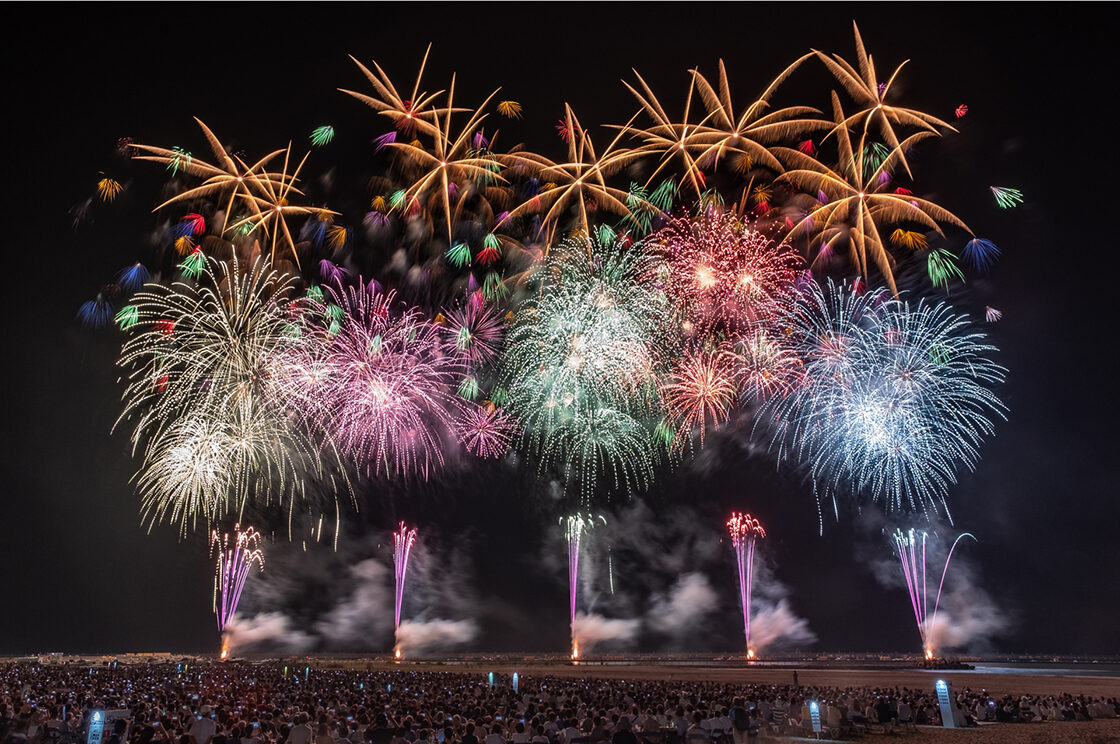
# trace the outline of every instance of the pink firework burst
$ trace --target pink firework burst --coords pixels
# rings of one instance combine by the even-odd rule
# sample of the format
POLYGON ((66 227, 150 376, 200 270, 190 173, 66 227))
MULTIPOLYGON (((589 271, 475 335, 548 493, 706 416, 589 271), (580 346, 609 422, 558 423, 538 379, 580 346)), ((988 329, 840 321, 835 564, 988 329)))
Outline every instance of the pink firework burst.
POLYGON ((481 458, 499 458, 507 451, 513 438, 517 431, 517 426, 515 420, 504 413, 491 402, 481 405, 466 404, 458 428, 458 438, 468 451, 481 458))
POLYGON ((753 559, 756 540, 766 538, 766 533, 760 522, 749 514, 733 512, 727 524, 731 540, 737 558, 738 578, 746 647, 749 655, 753 654, 750 644, 750 617, 753 576, 753 559))
POLYGON ((734 357, 724 349, 713 350, 689 351, 675 366, 661 388, 662 399, 668 412, 668 420, 678 429, 673 444, 674 448, 683 448, 690 440, 691 433, 696 430, 702 448, 706 430, 726 421, 737 394, 734 366, 734 357))
POLYGON ((503 314, 496 306, 485 302, 469 301, 457 309, 445 310, 445 336, 454 354, 459 356, 472 366, 488 364, 496 359, 501 348, 505 333, 503 314))
POLYGON ((308 332, 314 337, 296 347, 296 359, 288 365, 287 376, 305 383, 300 395, 307 403, 304 410, 340 450, 367 472, 427 475, 431 466, 443 463, 441 444, 452 431, 456 384, 466 370, 458 357, 445 353, 441 329, 414 308, 397 306, 394 293, 382 294, 360 283, 346 288, 329 287, 322 303, 313 302, 309 312, 320 319, 308 332))
POLYGON ((769 319, 791 297, 796 271, 803 262, 790 246, 773 240, 770 236, 728 213, 710 209, 696 217, 676 219, 650 237, 651 245, 661 247, 667 266, 666 293, 699 331, 720 329, 734 334, 759 321, 769 319))
POLYGON ((785 395, 797 385, 801 377, 803 366, 799 357, 783 345, 770 333, 760 328, 741 338, 736 348, 735 357, 740 384, 745 398, 749 397, 758 400, 774 396, 785 395))

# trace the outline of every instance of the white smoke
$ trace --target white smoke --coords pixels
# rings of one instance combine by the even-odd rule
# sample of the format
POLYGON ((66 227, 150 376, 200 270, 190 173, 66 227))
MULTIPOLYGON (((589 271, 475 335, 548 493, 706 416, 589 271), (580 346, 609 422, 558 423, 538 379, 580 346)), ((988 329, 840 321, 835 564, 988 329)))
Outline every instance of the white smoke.
MULTIPOLYGON (((242 604, 245 615, 231 623, 231 644, 244 650, 288 652, 311 651, 387 651, 393 642, 395 579, 391 557, 392 539, 379 540, 343 541, 338 551, 315 549, 306 552, 300 545, 275 545, 270 548, 268 570, 248 582, 242 604)), ((428 541, 422 533, 412 551, 407 576, 399 640, 411 655, 454 648, 472 642, 479 634, 478 620, 455 620, 474 616, 481 604, 476 598, 467 555, 471 547, 460 538, 459 544, 449 547, 434 534, 428 541)))
POLYGON ((756 610, 752 613, 750 639, 751 647, 756 651, 803 647, 816 641, 817 636, 809 627, 807 621, 794 613, 787 600, 783 598, 775 604, 765 600, 755 603, 756 610))
POLYGON ((572 624, 572 637, 579 646, 581 655, 591 650, 597 645, 606 643, 617 647, 628 646, 636 640, 641 627, 641 621, 636 619, 607 618, 597 614, 578 612, 572 624))
POLYGON ((396 643, 404 656, 422 656, 427 653, 450 650, 470 643, 478 635, 478 628, 474 620, 457 620, 433 619, 431 620, 402 620, 396 632, 396 643))
POLYGON ((649 627, 656 632, 670 636, 679 641, 694 634, 701 620, 716 607, 718 596, 703 573, 693 572, 682 575, 668 593, 653 596, 647 622, 649 627))
MULTIPOLYGON (((968 554, 971 541, 966 538, 958 543, 946 568, 946 557, 955 537, 942 537, 938 535, 953 535, 952 530, 937 531, 929 527, 925 548, 928 606, 925 626, 927 643, 935 653, 950 651, 981 652, 991 650, 994 640, 1011 627, 1011 619, 983 588, 968 554), (938 602, 937 593, 940 585, 942 593, 938 602)), ((893 540, 884 536, 873 558, 867 560, 875 577, 883 587, 898 590, 900 603, 907 594, 906 583, 893 540)))
POLYGON ((225 630, 231 655, 263 649, 292 653, 307 651, 315 645, 315 637, 292 628, 289 618, 281 612, 264 612, 245 619, 236 613, 227 625, 225 630))
POLYGON ((755 651, 800 648, 811 644, 817 640, 817 636, 810 628, 807 621, 795 613, 789 599, 791 592, 789 587, 776 578, 774 566, 765 553, 755 552, 752 600, 752 614, 750 626, 750 645, 755 651))
POLYGON ((350 572, 354 585, 351 594, 330 610, 315 626, 316 631, 324 640, 328 648, 350 650, 371 648, 370 643, 384 636, 393 625, 392 615, 394 603, 391 572, 385 565, 376 559, 371 558, 360 562, 351 568, 350 572))

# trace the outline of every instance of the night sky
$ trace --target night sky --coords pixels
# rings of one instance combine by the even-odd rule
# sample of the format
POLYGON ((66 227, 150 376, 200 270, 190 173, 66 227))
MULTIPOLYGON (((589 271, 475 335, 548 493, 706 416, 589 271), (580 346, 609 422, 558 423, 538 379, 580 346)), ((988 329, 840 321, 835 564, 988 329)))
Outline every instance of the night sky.
MULTIPOLYGON (((121 204, 75 230, 67 210, 93 195, 99 172, 113 167, 116 138, 206 151, 192 116, 198 116, 229 142, 255 155, 294 143, 301 153, 314 126, 332 123, 337 144, 312 154, 307 173, 318 175, 335 165, 334 190, 362 194, 361 175, 375 166, 368 141, 387 130, 383 120, 336 88, 365 90, 366 82, 347 55, 379 62, 400 86, 410 85, 427 43, 434 42, 427 87, 441 87, 457 71, 457 101, 478 102, 495 87, 525 107, 524 121, 502 124, 501 144, 520 142, 558 158, 563 147, 551 129, 568 101, 586 126, 625 122, 637 107, 621 82, 635 67, 678 114, 693 66, 712 75, 724 58, 738 106, 810 47, 854 59, 853 18, 881 72, 906 58, 904 103, 949 120, 960 102, 970 106, 959 134, 925 146, 913 164, 920 187, 1004 251, 991 280, 974 283, 961 301, 970 308, 990 304, 1006 314, 990 331, 1009 379, 999 391, 1011 414, 984 445, 977 473, 964 473, 949 498, 957 526, 980 537, 965 549, 977 579, 1011 622, 991 643, 1005 653, 1120 653, 1120 549, 1117 545, 1115 279, 1112 191, 1117 170, 1111 109, 1115 68, 1109 4, 717 4, 232 4, 25 4, 3 47, 8 125, 4 144, 7 307, 4 317, 0 652, 213 651, 217 642, 210 608, 211 566, 202 539, 179 542, 174 528, 141 526, 126 434, 109 435, 122 394, 114 364, 121 334, 82 330, 74 313, 124 266, 147 257, 163 175, 159 166, 128 165, 129 189, 121 204), (986 187, 993 184, 1020 187, 1027 202, 1015 210, 999 210, 986 187)), ((881 588, 862 558, 885 541, 849 513, 827 522, 821 538, 809 485, 726 439, 711 456, 719 465, 673 473, 644 496, 655 514, 690 513, 719 527, 732 507, 760 515, 770 533, 765 552, 825 651, 913 650, 918 645, 904 590, 881 588)), ((546 534, 559 513, 529 466, 515 471, 492 463, 398 493, 369 495, 350 537, 368 541, 401 517, 419 522, 444 543, 463 548, 481 604, 513 608, 503 621, 485 620, 477 649, 563 651, 567 642, 566 574, 539 565, 546 534)), ((781 92, 778 101, 827 107, 831 78, 818 62, 809 62, 781 92)), ((731 601, 730 550, 722 587, 731 601)), ((733 631, 736 618, 724 616, 713 625, 733 631)))

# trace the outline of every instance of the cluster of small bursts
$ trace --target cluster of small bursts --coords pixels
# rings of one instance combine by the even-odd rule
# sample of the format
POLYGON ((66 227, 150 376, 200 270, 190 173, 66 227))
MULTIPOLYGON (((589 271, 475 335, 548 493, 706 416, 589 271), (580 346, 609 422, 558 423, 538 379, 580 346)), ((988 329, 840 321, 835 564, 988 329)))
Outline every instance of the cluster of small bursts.
MULTIPOLYGON (((372 108, 391 128, 373 141, 374 158, 385 158, 357 231, 315 198, 289 146, 255 159, 229 149, 200 121, 212 158, 205 160, 186 150, 120 142, 123 160, 163 164, 171 176, 161 244, 152 260, 128 267, 78 314, 91 327, 115 324, 126 334, 120 358, 126 385, 121 418, 141 463, 136 479, 145 522, 174 524, 183 532, 247 521, 322 536, 324 519, 335 527, 358 503, 357 480, 425 478, 466 458, 500 459, 513 450, 587 506, 604 494, 642 491, 665 468, 677 465, 722 436, 751 437, 809 476, 818 505, 869 501, 895 512, 941 512, 959 471, 976 467, 982 442, 1006 410, 994 391, 1005 376, 978 324, 935 297, 965 282, 964 270, 989 273, 1000 251, 948 210, 917 195, 908 157, 919 143, 958 130, 940 118, 899 105, 894 76, 880 83, 856 28, 857 64, 814 51, 793 62, 756 100, 736 108, 722 61, 715 81, 690 70, 687 100, 701 102, 674 119, 641 77, 629 88, 640 110, 598 145, 567 104, 556 128, 565 155, 555 160, 519 146, 500 151, 484 125, 490 115, 521 119, 521 105, 492 93, 477 109, 455 104, 454 87, 428 93, 422 81, 427 55, 411 90, 394 85, 379 65, 358 65, 370 88, 344 92, 372 108), (773 106, 780 82, 816 62, 836 80, 829 116, 812 106, 773 106)), ((218 573, 239 595, 258 538, 220 537, 218 573)), ((312 133, 310 146, 324 152, 344 135, 325 125, 312 133)), ((96 195, 107 206, 126 188, 106 174, 96 195)), ((1015 189, 992 187, 1000 208, 1023 201, 1015 189)), ((236 606, 215 597, 221 626, 236 606)))

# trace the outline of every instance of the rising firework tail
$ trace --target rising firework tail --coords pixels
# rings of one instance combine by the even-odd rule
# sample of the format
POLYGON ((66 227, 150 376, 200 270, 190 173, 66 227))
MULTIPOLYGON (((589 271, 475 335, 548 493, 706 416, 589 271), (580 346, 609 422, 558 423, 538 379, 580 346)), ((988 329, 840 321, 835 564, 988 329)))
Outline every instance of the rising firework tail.
POLYGON ((975 536, 967 532, 959 534, 948 551, 934 597, 932 613, 929 608, 929 589, 927 577, 927 543, 928 535, 924 530, 908 530, 896 529, 891 535, 895 555, 899 560, 926 658, 930 659, 934 657, 938 649, 934 648, 931 638, 931 631, 936 619, 941 596, 952 555, 960 540, 967 537, 975 541, 975 536))
POLYGON ((741 611, 743 620, 746 652, 753 659, 753 649, 750 642, 750 628, 753 576, 753 566, 756 541, 766 537, 766 533, 759 520, 746 513, 732 512, 727 524, 732 545, 735 552, 737 564, 741 611))
POLYGON ((263 552, 260 547, 261 535, 252 527, 242 530, 239 525, 235 525, 232 532, 228 533, 217 530, 212 531, 210 540, 211 552, 217 558, 214 583, 214 608, 219 632, 224 632, 235 614, 250 571, 254 564, 262 571, 264 566, 263 552))

